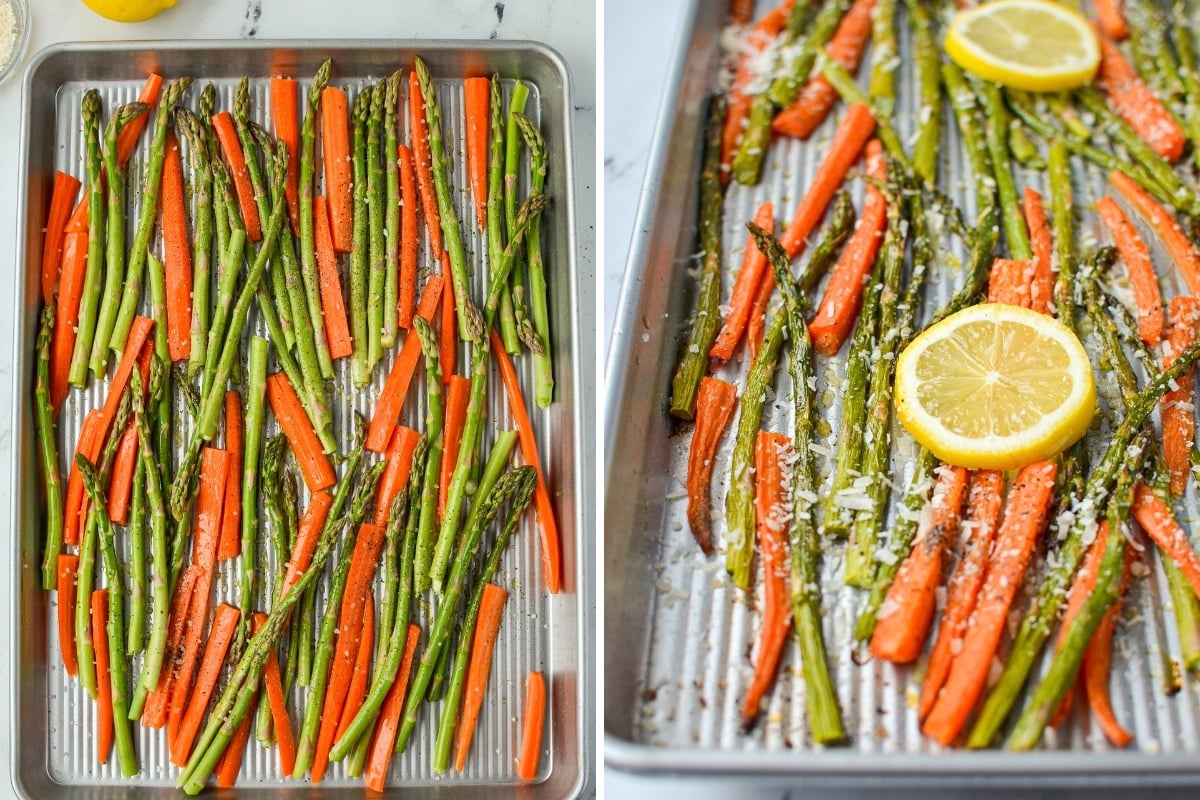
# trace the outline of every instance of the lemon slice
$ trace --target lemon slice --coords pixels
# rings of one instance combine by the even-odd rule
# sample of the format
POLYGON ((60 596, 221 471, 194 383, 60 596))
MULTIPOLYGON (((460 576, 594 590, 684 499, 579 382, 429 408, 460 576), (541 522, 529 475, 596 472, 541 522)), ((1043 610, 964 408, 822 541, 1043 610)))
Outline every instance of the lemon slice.
POLYGON ((915 439, 945 462, 970 468, 1013 469, 1057 455, 1084 435, 1096 411, 1095 386, 1090 361, 1078 338, 1057 319, 1020 307, 993 303, 970 307, 937 323, 916 337, 901 353, 897 361, 895 391, 898 418, 915 439))
POLYGON ((1098 67, 1100 56, 1097 36, 1084 16, 1068 6, 1047 0, 996 0, 959 13, 953 19, 946 34, 945 51, 957 64, 983 78, 1016 88, 1034 91, 1062 90, 1081 86, 1091 81, 1098 67))

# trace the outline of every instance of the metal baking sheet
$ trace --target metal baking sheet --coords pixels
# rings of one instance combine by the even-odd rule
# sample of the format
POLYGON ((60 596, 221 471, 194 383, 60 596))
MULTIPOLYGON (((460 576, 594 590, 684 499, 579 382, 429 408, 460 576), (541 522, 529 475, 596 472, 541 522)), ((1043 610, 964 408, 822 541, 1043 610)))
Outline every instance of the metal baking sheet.
MULTIPOLYGON (((1041 750, 1023 754, 942 749, 920 734, 915 705, 923 667, 898 667, 878 660, 856 665, 852 655, 852 628, 866 593, 843 586, 841 544, 825 540, 822 576, 824 629, 833 677, 849 739, 847 746, 823 748, 809 739, 798 647, 789 640, 774 689, 753 733, 741 733, 739 708, 750 680, 761 590, 752 596, 734 589, 725 572, 723 552, 707 560, 694 544, 686 520, 685 474, 691 426, 677 424, 667 413, 670 382, 695 298, 696 209, 706 101, 719 81, 721 32, 727 4, 692 2, 664 100, 622 291, 606 375, 605 628, 605 759, 609 767, 631 771, 732 774, 748 780, 804 779, 805 784, 869 786, 992 786, 1200 784, 1200 682, 1187 675, 1181 691, 1169 698, 1161 689, 1163 647, 1177 658, 1179 649, 1165 580, 1157 556, 1149 556, 1150 579, 1138 580, 1128 596, 1114 649, 1113 706, 1118 719, 1136 735, 1132 747, 1115 751, 1078 710, 1059 730, 1046 733, 1041 750)), ((773 141, 759 187, 731 185, 724 202, 725 298, 746 241, 744 224, 763 200, 773 199, 777 217, 786 222, 825 152, 844 106, 808 141, 773 141)), ((973 219, 974 205, 968 169, 948 107, 942 132, 941 185, 973 219)), ((840 408, 837 394, 848 345, 837 357, 817 361, 818 395, 831 428, 819 432, 817 447, 835 448, 840 408)), ((916 93, 904 20, 899 21, 898 132, 908 142, 916 93)), ((790 432, 789 382, 782 366, 764 414, 763 428, 790 432)), ((936 308, 960 281, 954 248, 932 273, 926 303, 936 308)), ((721 539, 732 432, 718 454, 714 485, 714 539, 721 539)), ((891 476, 901 485, 911 471, 912 440, 897 426, 891 476)), ((1089 202, 1103 193, 1103 175, 1076 162, 1076 196, 1089 202)), ((720 374, 743 385, 748 362, 744 353, 720 374)), ((1093 214, 1082 214, 1078 235, 1104 240, 1093 214)), ((1194 486, 1180 518, 1191 529, 1198 516, 1194 486)), ((1021 169, 1016 184, 1045 190, 1041 174, 1021 169)), ((832 459, 818 452, 815 465, 827 477, 832 459)), ((865 80, 870 52, 859 75, 865 80)))
MULTIPOLYGON (((260 122, 269 123, 268 77, 279 74, 296 77, 305 92, 319 62, 334 58, 333 85, 355 88, 424 57, 434 75, 453 172, 451 180, 473 270, 473 293, 485 293, 484 244, 476 227, 463 162, 463 75, 500 73, 509 92, 516 77, 531 84, 529 111, 546 136, 549 156, 547 192, 554 200, 544 223, 557 380, 555 402, 548 410, 531 408, 541 456, 553 493, 562 544, 564 589, 553 598, 545 593, 533 515, 527 515, 504 558, 496 580, 510 590, 483 711, 466 771, 434 777, 430 764, 439 705, 424 710, 412 746, 392 763, 388 785, 414 789, 417 797, 452 791, 464 797, 573 797, 587 784, 592 753, 589 607, 590 579, 585 571, 592 534, 581 525, 579 364, 575 219, 571 173, 570 76, 559 55, 532 42, 354 41, 348 42, 170 42, 60 45, 41 52, 29 67, 24 84, 19 262, 25 266, 15 305, 14 464, 17 492, 9 584, 17 587, 14 620, 17 665, 10 688, 18 711, 10 722, 16 787, 28 797, 172 797, 178 769, 170 765, 163 731, 133 728, 142 773, 134 779, 120 778, 115 757, 98 765, 94 744, 95 704, 63 670, 53 623, 56 597, 37 586, 42 544, 42 514, 31 403, 42 234, 54 169, 83 175, 79 101, 87 88, 99 89, 106 115, 119 104, 133 100, 148 72, 199 78, 185 101, 192 108, 205 80, 218 87, 219 107, 229 108, 237 80, 250 75, 253 112, 260 122), (549 683, 550 703, 540 771, 533 786, 521 784, 514 771, 526 673, 543 670, 549 683)), ((345 777, 342 765, 332 765, 319 788, 282 778, 276 752, 253 743, 244 759, 237 792, 257 796, 303 792, 320 796, 359 796, 361 781, 345 777)), ((367 412, 386 376, 397 347, 374 372, 372 387, 356 393, 350 385, 347 360, 340 362, 331 392, 336 430, 344 453, 352 430, 352 411, 367 412)), ((104 401, 105 385, 95 381, 87 391, 69 396, 59 419, 58 440, 64 466, 86 412, 104 401)), ((513 423, 497 374, 490 381, 486 442, 513 423)), ((403 423, 424 429, 423 372, 404 409, 403 423)), ((217 599, 236 598, 237 558, 219 566, 217 599)), ((518 357, 515 364, 524 385, 532 385, 532 360, 518 357)), ((423 232, 420 253, 422 275, 440 268, 429 256, 423 232)), ((305 705, 301 689, 289 701, 295 726, 305 705)), ((128 166, 131 183, 143 170, 141 149, 128 166)), ((130 219, 139 192, 130 190, 130 219)), ((461 347, 458 364, 467 364, 468 349, 461 347)), ((260 325, 254 308, 247 331, 260 325)), ((417 602, 428 618, 429 598, 417 602)), ((408 137, 403 113, 400 135, 408 137)))

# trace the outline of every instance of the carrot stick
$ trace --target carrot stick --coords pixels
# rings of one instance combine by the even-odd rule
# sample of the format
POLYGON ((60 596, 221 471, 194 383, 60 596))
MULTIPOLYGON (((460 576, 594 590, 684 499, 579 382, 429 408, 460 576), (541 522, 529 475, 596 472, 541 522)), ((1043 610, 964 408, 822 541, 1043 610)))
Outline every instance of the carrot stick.
POLYGON ((48 217, 44 233, 41 273, 42 279, 43 302, 50 302, 59 278, 59 269, 63 254, 64 237, 67 224, 72 212, 81 183, 76 177, 57 170, 54 180, 48 217))
POLYGON ((184 641, 188 618, 188 610, 201 569, 195 565, 189 565, 181 574, 172 600, 168 618, 169 622, 168 635, 163 664, 158 684, 148 695, 141 720, 143 727, 152 728, 162 728, 166 723, 171 690, 175 677, 182 665, 184 641))
POLYGON ((98 712, 96 737, 99 764, 106 764, 112 748, 114 737, 114 716, 112 700, 109 653, 106 625, 108 613, 108 590, 103 588, 92 591, 91 610, 92 634, 96 667, 98 712))
POLYGON ((759 635, 758 658, 751 684, 747 691, 742 713, 743 726, 749 729, 758 713, 761 700, 775 679, 781 654, 792 619, 790 600, 787 583, 790 572, 786 537, 790 512, 787 484, 782 464, 791 462, 791 440, 780 433, 759 431, 756 439, 755 456, 755 484, 756 532, 762 559, 764 582, 764 605, 759 635))
POLYGON ((374 520, 375 524, 383 526, 387 524, 391 505, 397 493, 408 483, 412 465, 413 454, 420 435, 417 431, 398 424, 392 434, 387 453, 387 465, 379 482, 374 520))
POLYGON ((52 337, 50 368, 50 397, 55 415, 69 392, 68 372, 77 333, 78 313, 82 295, 87 263, 88 236, 86 232, 80 233, 68 232, 64 238, 62 265, 57 302, 56 321, 52 337))
POLYGON ((398 325, 407 331, 412 325, 413 310, 416 299, 418 230, 417 209, 417 193, 415 182, 413 154, 407 145, 400 144, 398 148, 400 167, 402 212, 401 221, 401 243, 400 276, 398 307, 398 325))
POLYGON ((298 581, 303 572, 307 570, 313 556, 319 536, 324 526, 333 502, 333 496, 324 490, 313 494, 306 510, 300 521, 296 540, 279 593, 281 597, 298 581))
POLYGON ((137 432, 134 420, 130 419, 121 435, 111 473, 107 498, 110 521, 118 525, 127 525, 138 451, 138 443, 137 432))
MULTIPOLYGON (((263 683, 266 689, 273 724, 279 749, 281 767, 284 775, 289 775, 293 772, 296 754, 295 744, 283 688, 280 668, 276 652, 272 649, 268 652, 263 673, 263 683)), ((253 630, 256 634, 268 617, 264 612, 256 612, 252 619, 253 630)), ((247 720, 252 718, 249 714, 247 720)))
POLYGON ((123 128, 119 133, 117 143, 118 161, 119 165, 124 166, 136 148, 139 140, 149 120, 151 108, 155 105, 163 82, 162 76, 156 73, 151 73, 147 78, 136 100, 147 105, 147 109, 123 128))
POLYGON ((518 378, 508 355, 504 350, 498 333, 494 329, 491 333, 492 346, 506 391, 509 406, 518 430, 521 451, 526 464, 534 466, 537 473, 537 485, 535 491, 535 506, 542 547, 542 564, 549 594, 555 594, 559 591, 561 571, 558 530, 545 477, 538 454, 535 433, 527 413, 518 378))
POLYGON ((420 197, 420 204, 429 241, 430 253, 434 260, 440 260, 443 250, 439 214, 433 181, 430 145, 425 106, 416 70, 409 70, 409 132, 416 178, 416 183, 420 197))
MULTIPOLYGON (((1067 630, 1083 608, 1089 596, 1095 591, 1109 529, 1109 523, 1106 518, 1099 523, 1094 537, 1086 552, 1067 597, 1067 604, 1060 623, 1060 637, 1055 650, 1060 650, 1067 630)), ((1074 700, 1074 688, 1067 690, 1050 723, 1056 727, 1069 713, 1074 700)))
MULTIPOLYGON (((408 335, 394 362, 383 387, 376 400, 375 411, 369 424, 365 444, 367 450, 379 453, 384 452, 402 410, 408 389, 421 355, 420 341, 416 335, 408 335)), ((437 310, 444 283, 441 276, 430 276, 423 291, 417 312, 422 319, 430 321, 437 310)))
POLYGON ((456 309, 451 268, 448 255, 444 250, 441 258, 442 266, 441 276, 443 280, 442 309, 440 324, 439 359, 442 372, 442 382, 444 386, 456 369, 457 341, 456 309))
POLYGON ((245 224, 247 236, 254 242, 262 240, 262 226, 249 177, 246 159, 236 132, 231 114, 226 110, 213 115, 211 122, 232 179, 242 218, 245 224))
POLYGON ((83 194, 67 222, 65 229, 65 233, 87 233, 90 219, 89 199, 87 190, 85 189, 83 194))
POLYGON ((241 483, 243 456, 243 429, 242 408, 240 394, 235 390, 228 390, 225 396, 225 448, 229 455, 230 470, 228 470, 222 515, 221 532, 217 555, 219 562, 239 555, 241 551, 241 483))
POLYGON ((1175 563, 1194 590, 1200 595, 1200 560, 1192 546, 1187 534, 1176 521, 1172 512, 1157 495, 1140 482, 1135 489, 1134 502, 1131 512, 1138 522, 1163 553, 1175 563))
POLYGON ((287 177, 285 187, 289 216, 294 234, 299 232, 298 207, 298 188, 300 139, 297 83, 294 79, 282 77, 271 77, 269 87, 271 114, 275 137, 285 143, 288 154, 287 177))
POLYGON ((727 95, 727 112, 722 136, 721 157, 721 176, 723 181, 728 181, 732 161, 745 127, 753 97, 748 90, 758 77, 756 69, 757 56, 776 38, 785 25, 794 0, 788 0, 764 15, 748 34, 745 45, 739 59, 732 85, 727 95))
POLYGON ((871 653, 879 658, 899 664, 911 663, 920 655, 929 632, 936 603, 935 592, 942 582, 947 547, 959 525, 962 504, 967 492, 967 469, 944 464, 938 471, 927 517, 928 523, 920 525, 912 550, 901 566, 889 590, 883 607, 890 610, 880 613, 870 644, 871 653))
POLYGON ((1005 629, 1010 608, 1021 583, 1031 555, 1050 510, 1057 468, 1053 462, 1035 462, 1020 471, 1013 482, 986 575, 974 612, 962 640, 962 646, 952 663, 944 688, 923 724, 922 731, 945 746, 954 741, 965 724, 984 686, 995 653, 1005 629))
MULTIPOLYGON (((218 763, 216 784, 218 788, 234 788, 251 730, 255 716, 247 713, 246 717, 235 731, 218 763)), ((251 707, 255 706, 255 700, 251 701, 251 707)), ((259 695, 256 689, 255 698, 259 695)))
POLYGON ((961 647, 963 637, 976 604, 979 591, 983 583, 1003 500, 1003 473, 995 470, 978 470, 971 473, 965 522, 961 525, 962 554, 949 584, 946 605, 926 671, 919 702, 919 715, 923 720, 932 708, 944 684, 957 648, 961 647))
POLYGON ((373 595, 368 590, 365 594, 362 622, 362 631, 345 702, 334 740, 340 739, 358 713, 366 696, 368 678, 370 673, 375 633, 375 615, 373 595))
MULTIPOLYGON (((858 313, 867 276, 873 268, 886 226, 886 201, 883 194, 875 185, 868 182, 863 210, 859 223, 847 243, 826 285, 824 294, 809 327, 814 347, 819 354, 830 356, 837 352, 848 337, 858 313)), ((879 181, 887 181, 886 168, 882 146, 878 139, 872 139, 866 147, 867 175, 879 181)))
POLYGON ((444 430, 445 450, 441 462, 439 476, 438 518, 439 524, 444 512, 445 504, 453 470, 456 464, 461 445, 466 413, 469 397, 470 381, 461 375, 451 375, 446 397, 444 430))
POLYGON ((59 646, 66 672, 70 676, 75 676, 78 671, 73 619, 75 611, 75 580, 79 559, 78 555, 70 553, 60 553, 57 560, 57 615, 59 646))
MULTIPOLYGON (((80 532, 83 521, 84 493, 82 478, 76 467, 72 466, 68 479, 64 505, 64 544, 78 547, 80 540, 80 532)), ((94 409, 84 418, 76 446, 75 453, 84 455, 91 463, 96 463, 102 444, 100 429, 103 415, 100 410, 94 409)))
POLYGON ((320 293, 326 334, 332 359, 336 360, 352 355, 353 344, 348 322, 340 279, 337 266, 337 257, 330 229, 327 205, 324 196, 316 196, 313 201, 314 232, 319 273, 320 293))
POLYGON ((315 492, 332 487, 336 482, 336 474, 324 451, 300 400, 286 374, 280 372, 267 377, 266 393, 271 407, 292 449, 310 492, 315 492))
POLYGON ((1159 155, 1173 164, 1182 156, 1186 139, 1185 134, 1164 106, 1109 37, 1098 31, 1101 57, 1096 79, 1120 117, 1159 155))
POLYGON ((1172 214, 1152 197, 1134 181, 1122 172, 1114 170, 1109 175, 1109 181, 1118 192, 1154 230, 1161 240, 1173 262, 1185 280, 1192 295, 1200 295, 1200 258, 1172 214))
MULTIPOLYGON (((1121 601, 1117 600, 1106 612, 1087 647, 1082 664, 1083 683, 1088 702, 1095 720, 1111 743, 1118 747, 1124 747, 1132 741, 1133 735, 1118 722, 1112 709, 1109 688, 1113 636, 1120 613, 1121 601)), ((1124 570, 1122 576, 1120 592, 1122 598, 1128 587, 1132 573, 1131 567, 1136 558, 1133 548, 1126 545, 1124 570)))
POLYGON ((122 358, 110 383, 105 402, 101 409, 101 417, 99 422, 98 437, 102 442, 106 437, 132 370, 137 363, 154 324, 152 319, 137 315, 132 325, 122 358))
POLYGON ((483 589, 479 614, 472 640, 472 648, 464 687, 462 713, 457 733, 455 759, 455 771, 463 771, 485 694, 495 643, 501 623, 508 592, 504 589, 489 583, 483 589))
MULTIPOLYGON (((710 358, 726 361, 731 357, 745 331, 755 296, 767 266, 766 256, 758 248, 752 235, 747 238, 742 264, 734 285, 729 303, 729 310, 709 354, 710 358)), ((756 225, 773 234, 775 225, 773 205, 769 200, 760 205, 754 218, 756 225)))
POLYGON ((745 25, 749 24, 753 14, 755 4, 753 0, 733 0, 730 9, 730 24, 737 25, 745 25))
POLYGON ((1128 37, 1130 31, 1123 14, 1122 0, 1094 0, 1093 5, 1099 27, 1104 34, 1113 40, 1120 41, 1128 37))
MULTIPOLYGON (((1161 410, 1163 457, 1170 473, 1170 486, 1172 494, 1180 497, 1185 493, 1190 469, 1190 452, 1195 436, 1195 415, 1193 406, 1194 372, 1190 371, 1176 379, 1176 388, 1168 391, 1161 400, 1161 410)), ((1168 367, 1175 359, 1176 355, 1192 344, 1200 333, 1200 299, 1185 295, 1177 295, 1170 300, 1168 315, 1169 323, 1166 340, 1163 346, 1163 367, 1168 367)))
POLYGON ((478 227, 481 231, 486 230, 487 168, 488 135, 490 115, 490 80, 484 77, 471 77, 464 80, 464 99, 466 134, 466 163, 474 201, 478 227))
POLYGON ((1049 314, 1053 298, 1054 276, 1052 267, 1053 259, 1053 243, 1047 215, 1041 195, 1031 187, 1026 187, 1023 194, 1023 209, 1035 262, 1033 278, 1030 288, 1031 308, 1040 313, 1049 314))
POLYGON ((182 163, 178 141, 173 131, 168 131, 161 184, 161 220, 163 243, 166 297, 166 319, 169 356, 173 363, 190 358, 193 276, 187 218, 188 209, 185 197, 182 163))
POLYGON ((1163 325, 1162 300, 1157 279, 1147 246, 1131 222, 1111 196, 1106 195, 1095 202, 1096 209, 1115 242, 1121 257, 1125 264, 1137 311, 1139 336, 1150 348, 1157 347, 1161 338, 1163 325))
POLYGON ((999 303, 1027 308, 1032 308, 1032 287, 1037 269, 1036 259, 1013 260, 1002 258, 995 258, 989 275, 987 303, 999 303))
MULTIPOLYGON (((776 116, 771 125, 773 133, 807 139, 828 115, 838 97, 838 93, 825 77, 818 75, 808 81, 790 105, 776 116)), ((856 0, 842 19, 825 48, 829 58, 839 63, 851 74, 857 71, 864 50, 871 33, 874 0, 856 0)))
POLYGON ((322 157, 324 165, 325 186, 332 237, 337 252, 348 253, 352 248, 353 224, 352 161, 349 132, 349 122, 347 96, 342 89, 330 86, 323 89, 321 97, 321 127, 322 157))
POLYGON ((711 535, 711 487, 717 449, 721 438, 732 419, 737 402, 736 385, 706 375, 701 381, 696 403, 695 426, 689 450, 687 479, 688 501, 688 519, 693 535, 701 549, 707 556, 713 553, 711 535))
POLYGON ((529 672, 526 683, 526 700, 523 715, 522 732, 517 770, 518 776, 525 780, 532 780, 536 777, 541 755, 541 744, 543 732, 546 703, 546 690, 544 678, 541 672, 529 672))
POLYGON ((209 636, 205 644, 201 665, 177 734, 171 746, 172 762, 178 766, 185 766, 201 722, 206 712, 219 677, 240 616, 240 611, 234 606, 223 603, 217 607, 209 636))
POLYGON ((364 782, 367 788, 378 793, 383 793, 387 771, 392 759, 394 742, 399 728, 399 719, 404 706, 413 659, 421 631, 417 624, 410 622, 405 642, 405 651, 397 677, 384 701, 371 743, 367 766, 364 775, 364 782))

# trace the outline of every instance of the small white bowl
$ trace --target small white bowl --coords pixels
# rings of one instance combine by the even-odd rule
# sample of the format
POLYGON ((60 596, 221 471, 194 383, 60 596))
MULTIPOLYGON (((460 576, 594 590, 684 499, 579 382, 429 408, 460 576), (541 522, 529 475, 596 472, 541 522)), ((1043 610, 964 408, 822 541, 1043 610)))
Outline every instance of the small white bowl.
POLYGON ((26 0, 0 0, 0 3, 7 3, 14 13, 17 31, 13 50, 6 63, 0 65, 0 87, 14 74, 18 72, 30 37, 30 15, 26 0))

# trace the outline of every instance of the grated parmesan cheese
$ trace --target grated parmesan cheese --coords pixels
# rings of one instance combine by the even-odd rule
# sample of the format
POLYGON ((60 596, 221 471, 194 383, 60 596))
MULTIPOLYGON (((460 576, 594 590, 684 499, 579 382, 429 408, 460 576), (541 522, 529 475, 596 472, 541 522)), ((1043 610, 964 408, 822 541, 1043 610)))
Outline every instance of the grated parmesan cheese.
POLYGON ((18 40, 18 22, 14 11, 8 0, 0 0, 0 70, 5 69, 13 55, 18 40))

